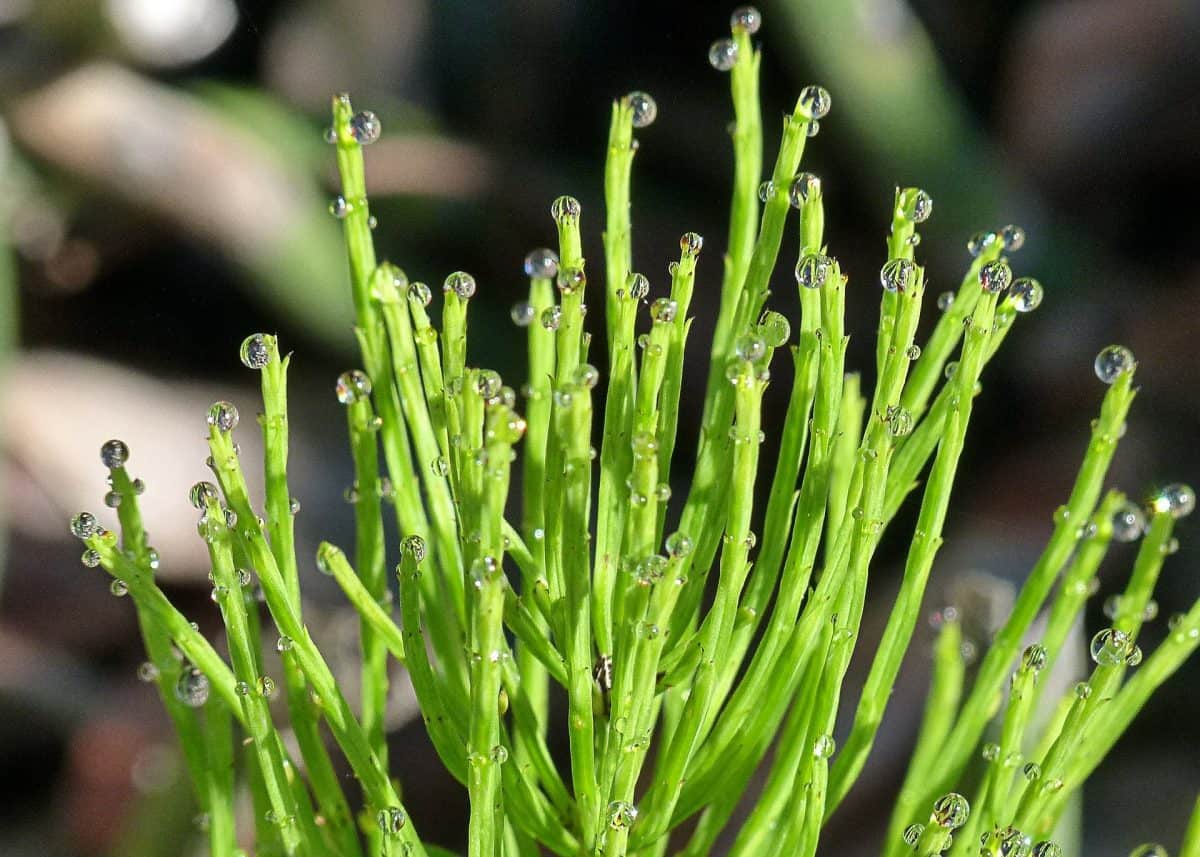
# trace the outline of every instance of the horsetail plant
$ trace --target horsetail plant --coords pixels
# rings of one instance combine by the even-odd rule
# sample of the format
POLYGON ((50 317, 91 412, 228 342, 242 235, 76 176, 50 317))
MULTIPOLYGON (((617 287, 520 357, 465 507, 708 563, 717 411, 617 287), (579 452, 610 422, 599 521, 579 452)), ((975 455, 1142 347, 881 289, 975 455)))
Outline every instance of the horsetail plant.
MULTIPOLYGON (((337 95, 328 139, 335 147, 343 191, 330 208, 345 229, 362 366, 337 379, 350 433, 356 530, 352 552, 322 542, 314 564, 335 579, 360 617, 361 695, 348 700, 304 623, 301 581, 310 564, 296 558, 288 474, 287 364, 274 335, 252 334, 242 346, 241 361, 262 376, 265 499, 250 497, 235 437, 238 409, 220 401, 208 413, 211 480, 191 489, 226 637, 221 654, 161 592, 122 441, 103 445, 120 535, 85 511, 71 521, 88 566, 102 566, 134 604, 148 655, 141 677, 156 684, 179 736, 213 855, 444 855, 422 839, 403 804, 404 759, 389 758, 384 724, 393 659, 408 671, 433 748, 470 797, 469 857, 708 854, 727 830, 732 855, 816 854, 822 830, 862 773, 922 611, 982 375, 1019 315, 1039 306, 1043 287, 1009 267, 1025 233, 1013 226, 971 238, 971 261, 958 289, 932 298, 915 252, 933 200, 919 188, 896 189, 884 263, 874 366, 862 376, 846 367, 848 277, 826 248, 821 180, 800 169, 805 147, 830 109, 830 93, 808 85, 784 121, 778 156, 764 181, 755 9, 734 11, 731 36, 712 45, 709 62, 732 75, 734 174, 729 230, 699 436, 686 497, 670 504, 691 304, 705 240, 688 231, 660 297, 632 262, 630 201, 636 130, 653 123, 658 107, 645 92, 613 102, 605 174, 605 219, 602 335, 595 346, 584 322, 589 270, 581 250, 582 206, 568 195, 552 202, 558 249, 535 249, 523 263, 529 289, 511 315, 527 333, 529 372, 521 397, 493 371, 471 366, 468 308, 477 282, 463 271, 445 277, 440 313, 429 314, 434 290, 374 255, 362 149, 380 135, 380 120, 337 95), (858 700, 842 698, 882 535, 912 493, 918 508, 898 593, 858 700), (799 230, 797 321, 766 307, 785 229, 799 230), (763 424, 771 364, 788 357, 795 369, 782 426, 763 424), (273 623, 291 739, 286 742, 271 703, 278 685, 264 670, 263 638, 273 623), (565 701, 569 763, 561 768, 550 751, 555 699, 565 701), (348 794, 323 739, 323 723, 359 784, 348 794), (933 303, 942 312, 927 340, 918 343, 918 321, 933 303), (760 442, 777 431, 781 451, 771 467, 760 461, 760 442), (735 813, 759 770, 766 784, 740 818, 735 813), (854 713, 839 753, 833 732, 839 710, 854 713), (234 814, 235 794, 247 791, 254 816, 234 814), (761 536, 751 529, 757 497, 766 496, 761 536), (397 547, 384 537, 389 514, 404 537, 397 547), (606 384, 588 357, 607 350, 606 384)), ((1157 687, 1200 645, 1200 603, 1172 619, 1166 641, 1145 657, 1138 642, 1161 567, 1175 545, 1173 525, 1195 507, 1195 493, 1180 483, 1159 489, 1143 508, 1104 484, 1133 399, 1136 362, 1127 348, 1108 346, 1094 364, 1106 388, 1079 473, 1046 545, 968 687, 959 617, 943 610, 928 704, 904 784, 895 799, 884 855, 1063 855, 1054 837, 1067 805, 1157 687), (1111 542, 1142 540, 1127 588, 1111 602, 1112 625, 1091 640, 1094 670, 1060 701, 1043 699, 1042 677, 1061 656, 1111 542), (1027 638, 1040 614, 1048 615, 1040 643, 1027 638)), ((1180 854, 1200 856, 1200 808, 1180 854)))

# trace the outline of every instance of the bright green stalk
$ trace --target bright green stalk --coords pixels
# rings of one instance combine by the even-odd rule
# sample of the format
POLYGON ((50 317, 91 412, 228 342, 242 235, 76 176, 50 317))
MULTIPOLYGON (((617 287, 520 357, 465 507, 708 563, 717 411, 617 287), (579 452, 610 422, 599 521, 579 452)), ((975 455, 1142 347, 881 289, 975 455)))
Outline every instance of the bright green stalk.
POLYGON ((984 299, 978 303, 966 336, 960 366, 954 378, 954 396, 938 450, 925 490, 899 593, 876 651, 870 672, 861 694, 851 733, 831 772, 829 794, 830 811, 836 808, 860 773, 872 746, 919 616, 925 590, 935 558, 943 540, 942 535, 958 465, 964 446, 972 409, 975 385, 982 369, 988 342, 992 334, 992 317, 995 299, 984 299))
MULTIPOLYGON (((832 546, 844 523, 846 515, 858 441, 861 436, 863 419, 866 402, 860 391, 860 376, 854 372, 844 377, 840 407, 836 422, 837 430, 832 442, 827 507, 825 524, 826 528, 825 538, 827 546, 832 546)), ((826 556, 827 562, 832 560, 832 556, 826 556)), ((893 458, 893 472, 895 467, 895 458, 893 458)))
POLYGON ((612 106, 604 180, 606 224, 604 235, 606 290, 607 347, 610 354, 614 352, 621 316, 616 310, 628 277, 632 272, 632 257, 630 188, 632 164, 637 149, 633 137, 633 106, 627 97, 613 101, 612 106))
POLYGON ((976 807, 974 811, 979 814, 985 830, 991 825, 1003 827, 1008 816, 1009 797, 1013 779, 1023 761, 1022 748, 1024 733, 1033 709, 1034 693, 1038 670, 1023 662, 1013 675, 1009 692, 1009 700, 1004 717, 999 744, 999 754, 995 764, 990 766, 987 775, 990 781, 987 791, 987 800, 983 806, 976 807))
POLYGON ((348 600, 363 622, 369 624, 371 632, 393 657, 402 663, 406 661, 403 633, 380 603, 366 588, 360 576, 351 565, 341 550, 324 542, 319 547, 319 553, 324 559, 326 570, 336 581, 342 589, 348 600))
POLYGON ((233 718, 219 699, 210 701, 207 705, 204 730, 207 767, 206 777, 193 780, 196 786, 207 789, 207 814, 210 849, 210 857, 232 857, 236 854, 237 835, 234 809, 235 781, 233 742, 233 718))
POLYGON ((227 632, 231 657, 249 739, 253 742, 257 763, 261 771, 273 816, 265 822, 276 825, 286 853, 290 855, 314 853, 318 844, 301 835, 301 828, 309 826, 299 817, 305 808, 298 805, 289 788, 287 775, 270 712, 269 697, 275 687, 268 677, 258 674, 258 654, 250 639, 241 583, 234 568, 230 530, 225 526, 224 513, 213 497, 204 511, 207 543, 214 581, 214 590, 227 632))
MULTIPOLYGON (((175 689, 181 673, 181 664, 172 651, 170 638, 139 602, 135 599, 137 617, 147 654, 155 669, 155 682, 159 696, 175 728, 200 809, 211 816, 222 811, 213 801, 214 796, 222 803, 232 802, 232 791, 223 791, 224 778, 215 777, 207 735, 209 730, 202 727, 198 715, 175 696, 175 689)), ((117 512, 121 527, 122 546, 147 576, 152 578, 154 567, 140 512, 137 489, 124 466, 111 470, 112 489, 121 499, 117 512)), ((210 825, 209 832, 210 847, 215 854, 231 852, 236 843, 231 831, 210 825)), ((214 722, 214 729, 229 728, 225 725, 214 722)))
MULTIPOLYGON (((500 742, 499 695, 501 687, 502 660, 509 657, 503 635, 502 619, 506 581, 502 566, 505 549, 501 526, 509 482, 511 444, 524 433, 525 425, 506 405, 495 404, 488 407, 484 451, 486 458, 484 482, 481 493, 480 552, 470 571, 475 590, 471 619, 475 649, 471 656, 471 705, 468 732, 468 788, 471 810, 468 844, 468 857, 495 857, 504 818, 500 767, 508 753, 500 742)), ((463 398, 478 397, 476 390, 465 390, 463 398)))
MULTIPOLYGON (((917 805, 929 802, 942 793, 957 779, 993 713, 996 695, 1020 646, 1023 635, 1038 613, 1058 574, 1075 547, 1078 529, 1094 509, 1125 418, 1135 394, 1131 372, 1119 376, 1106 393, 1099 418, 1096 422, 1085 458, 1067 504, 1055 517, 1055 530, 1019 595, 1009 619, 997 634, 979 670, 975 683, 956 724, 947 739, 935 779, 929 780, 917 805)), ((888 840, 888 855, 900 855, 902 843, 895 845, 907 821, 893 813, 888 840)))
MULTIPOLYGON (((257 524, 231 437, 211 425, 209 440, 217 476, 228 504, 237 513, 241 528, 236 536, 251 558, 259 574, 268 608, 281 633, 292 640, 292 649, 314 692, 319 696, 324 717, 332 733, 362 785, 368 805, 377 810, 403 808, 385 768, 372 750, 368 738, 350 708, 325 661, 287 599, 283 581, 261 527, 257 524)), ((410 845, 416 855, 424 856, 424 850, 411 825, 406 825, 400 833, 401 841, 410 845)))
MULTIPOLYGON (((526 606, 523 597, 518 595, 510 588, 506 593, 506 605, 504 615, 504 620, 524 651, 539 664, 541 668, 565 688, 568 682, 563 658, 547 635, 547 630, 543 621, 526 606)), ((517 667, 524 683, 525 679, 525 671, 517 667)))
POLYGON ((684 773, 719 701, 714 699, 714 691, 730 645, 737 605, 748 569, 747 560, 750 547, 750 518, 757 465, 761 414, 761 398, 765 386, 752 362, 741 360, 733 387, 736 394, 736 418, 730 494, 721 555, 718 590, 710 615, 706 620, 704 638, 701 644, 703 655, 680 721, 664 751, 664 758, 657 773, 656 782, 646 797, 647 817, 657 825, 643 834, 652 840, 666 829, 684 787, 684 773))
POLYGON ((560 395, 555 410, 555 442, 562 445, 551 459, 559 461, 564 481, 561 520, 562 568, 564 583, 563 645, 567 662, 570 759, 573 789, 578 809, 582 850, 590 851, 597 842, 600 808, 595 765, 595 751, 593 723, 591 617, 589 599, 590 568, 588 545, 588 531, 591 484, 591 456, 590 443, 592 412, 590 391, 570 385, 566 400, 560 395))
POLYGON ((759 211, 758 188, 762 179, 763 157, 763 138, 759 89, 760 52, 754 49, 750 34, 741 30, 733 35, 738 48, 738 57, 730 76, 731 92, 735 118, 733 125, 734 173, 730 209, 729 233, 720 304, 711 351, 711 364, 705 404, 705 418, 714 402, 713 391, 720 382, 726 356, 730 353, 732 338, 736 335, 735 316, 758 232, 759 211))
MULTIPOLYGON (((914 246, 911 239, 916 235, 914 213, 917 195, 923 193, 915 188, 900 189, 896 187, 892 221, 887 241, 888 251, 888 261, 899 260, 910 262, 914 259, 914 246)), ((900 296, 900 292, 884 289, 881 294, 879 330, 876 340, 876 367, 877 377, 882 376, 892 345, 893 333, 900 296)))
MULTIPOLYGON (((347 417, 357 489, 357 497, 354 507, 356 529, 355 552, 355 565, 366 593, 378 604, 383 602, 387 594, 382 521, 382 507, 376 434, 373 429, 374 414, 369 398, 363 397, 347 404, 347 417)), ((385 721, 388 696, 388 653, 386 645, 367 618, 360 614, 361 676, 361 717, 363 726, 374 752, 383 766, 387 768, 387 752, 385 721)))
POLYGON ((1179 857, 1200 857, 1200 798, 1197 798, 1184 838, 1179 851, 1179 857))

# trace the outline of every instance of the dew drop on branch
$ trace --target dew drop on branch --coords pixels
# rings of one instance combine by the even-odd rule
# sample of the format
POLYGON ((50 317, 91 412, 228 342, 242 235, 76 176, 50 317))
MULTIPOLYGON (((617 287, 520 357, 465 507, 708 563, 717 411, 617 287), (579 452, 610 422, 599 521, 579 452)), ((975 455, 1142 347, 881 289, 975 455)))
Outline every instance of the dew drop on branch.
POLYGON ((736 65, 739 51, 737 44, 733 39, 723 38, 712 42, 708 52, 708 61, 713 68, 721 72, 729 71, 736 65))
POLYGON ((128 459, 129 455, 129 450, 126 444, 118 439, 112 439, 103 444, 100 451, 100 458, 105 467, 111 470, 123 467, 128 459))
POLYGON ((1122 374, 1132 372, 1136 367, 1136 361, 1131 351, 1126 347, 1119 345, 1110 345, 1100 351, 1094 361, 1094 367, 1096 375, 1103 383, 1112 385, 1122 374))

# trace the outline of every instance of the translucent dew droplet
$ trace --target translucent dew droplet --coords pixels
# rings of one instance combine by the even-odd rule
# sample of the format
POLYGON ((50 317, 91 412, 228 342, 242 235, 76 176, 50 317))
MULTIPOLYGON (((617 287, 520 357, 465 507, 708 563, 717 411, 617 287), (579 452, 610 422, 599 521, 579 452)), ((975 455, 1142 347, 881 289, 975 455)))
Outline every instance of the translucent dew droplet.
POLYGON ((981 754, 983 759, 990 762, 996 761, 999 757, 1001 749, 999 745, 993 742, 990 742, 983 745, 981 754))
POLYGON ((1010 267, 1003 260, 994 260, 985 264, 981 267, 978 275, 979 283, 984 291, 994 294, 998 294, 1008 288, 1012 281, 1012 273, 1010 267))
POLYGON ((790 324, 785 316, 772 310, 768 310, 763 313, 758 325, 758 331, 768 347, 775 348, 782 347, 790 337, 791 329, 790 324))
POLYGON ((766 352, 766 346, 762 337, 755 334, 745 334, 737 340, 734 347, 736 356, 741 360, 755 362, 762 359, 766 352))
POLYGON ((1119 345, 1110 345, 1101 350, 1094 361, 1094 367, 1096 375, 1103 383, 1112 385, 1122 374, 1132 372, 1136 367, 1136 361, 1131 351, 1126 347, 1119 345))
POLYGON ((239 414, 237 409, 232 403, 225 401, 219 401, 210 406, 206 418, 207 424, 214 427, 221 433, 227 433, 236 428, 239 422, 239 414))
POLYGON ((901 198, 907 202, 903 211, 899 212, 909 221, 915 223, 923 223, 931 216, 933 208, 933 201, 931 196, 924 190, 917 188, 906 188, 901 193, 901 198))
POLYGON ((129 450, 126 444, 118 439, 112 439, 103 444, 100 451, 100 458, 105 467, 111 470, 123 467, 128 459, 129 455, 129 450))
POLYGON ((1038 644, 1034 644, 1027 647, 1024 651, 1022 657, 1022 663, 1025 668, 1036 672, 1041 670, 1046 666, 1048 655, 1047 651, 1044 646, 1038 644))
POLYGON ((276 646, 276 651, 280 653, 290 652, 294 644, 292 639, 286 635, 282 635, 277 639, 276 646))
POLYGON ((799 100, 801 109, 810 119, 817 120, 823 119, 829 112, 831 105, 831 97, 828 91, 819 85, 809 85, 802 89, 799 100))
POLYGON ((529 252, 524 259, 523 267, 526 276, 532 278, 552 279, 557 275, 559 266, 559 259, 556 252, 548 248, 538 248, 529 252))
POLYGON ((269 676, 263 675, 258 678, 256 684, 256 688, 258 695, 269 699, 274 697, 276 689, 276 685, 273 679, 269 676))
POLYGON ((110 582, 110 591, 113 596, 118 597, 125 597, 128 593, 128 586, 123 580, 115 579, 110 582))
POLYGON ((639 91, 635 91, 626 95, 624 100, 631 110, 633 128, 646 128, 653 123, 657 116, 657 105, 653 97, 647 93, 639 91))
POLYGON ((760 183, 758 190, 758 197, 760 201, 765 204, 775 195, 775 186, 773 180, 768 180, 760 183))
POLYGON ((1112 520, 1112 535, 1115 540, 1126 543, 1135 541, 1143 534, 1146 523, 1145 515, 1140 506, 1132 502, 1126 501, 1117 510, 1112 520))
POLYGON ((903 842, 911 847, 916 847, 925 830, 925 825, 918 823, 914 823, 906 827, 902 835, 903 842))
POLYGON ((110 508, 117 508, 121 505, 122 495, 115 491, 110 491, 105 494, 103 499, 106 506, 110 508))
POLYGON ((1025 764, 1022 770, 1022 774, 1027 781, 1035 781, 1040 778, 1042 772, 1041 767, 1036 763, 1030 762, 1025 764))
POLYGON ((1014 224, 1010 224, 1003 227, 1000 232, 1000 239, 1005 251, 1014 252, 1022 248, 1026 239, 1026 234, 1023 228, 1014 224))
POLYGON ((432 301, 432 289, 424 282, 417 281, 412 283, 408 286, 407 292, 409 300, 418 303, 424 307, 428 307, 432 301))
POLYGON ((756 7, 746 5, 737 8, 731 13, 730 25, 733 32, 744 32, 752 35, 758 32, 762 23, 762 15, 756 7))
POLYGON ((833 737, 828 734, 821 734, 815 741, 813 747, 813 755, 818 758, 828 759, 833 755, 836 749, 836 743, 833 737))
POLYGON ((559 327, 561 323, 561 307, 557 305, 553 305, 543 310, 540 321, 544 329, 551 331, 556 331, 559 327))
POLYGON ((156 681, 160 674, 156 665, 150 661, 145 661, 138 666, 137 671, 137 677, 140 682, 149 683, 156 681))
POLYGON ((708 51, 708 62, 715 69, 723 72, 730 71, 737 63, 739 49, 735 41, 729 38, 722 38, 713 42, 708 51))
POLYGON ((668 555, 673 558, 681 559, 689 555, 692 551, 694 547, 693 540, 686 534, 678 531, 671 534, 667 537, 664 545, 668 555))
POLYGON ((1009 300, 1013 303, 1013 308, 1022 313, 1032 312, 1041 304, 1045 291, 1038 280, 1028 277, 1022 277, 1013 281, 1009 291, 1009 300))
POLYGON ((638 815, 638 811, 633 804, 623 801, 612 801, 607 808, 607 818, 610 828, 616 830, 627 829, 632 826, 638 815))
POLYGON ((335 393, 339 402, 345 406, 368 398, 372 392, 372 383, 367 375, 360 370, 351 370, 341 374, 338 378, 335 387, 335 393))
POLYGON ((789 188, 789 202, 794 208, 801 209, 810 199, 814 199, 821 194, 821 180, 815 174, 808 172, 802 172, 796 176, 789 188))
POLYGON ((412 557, 418 562, 424 561, 427 551, 426 542, 420 535, 409 535, 401 542, 401 550, 403 554, 412 557))
POLYGON ((189 501, 193 507, 202 511, 206 509, 209 504, 214 504, 218 502, 219 495, 216 487, 213 483, 206 481, 199 481, 192 486, 189 492, 189 501))
POLYGON ((953 291, 945 291, 938 295, 937 300, 937 307, 940 311, 945 312, 949 310, 953 306, 956 296, 953 291))
POLYGON ((98 531, 99 525, 95 516, 89 512, 84 511, 78 513, 72 517, 70 524, 70 530, 73 536, 79 539, 87 539, 93 535, 98 531))
POLYGON ((368 145, 378 140, 381 134, 381 123, 374 112, 367 110, 362 110, 353 115, 350 121, 350 134, 361 145, 368 145))
POLYGON ((581 205, 577 199, 568 195, 563 195, 555 199, 551 207, 551 214, 554 220, 561 225, 565 222, 570 221, 577 220, 581 213, 581 205))
POLYGON ((270 349, 267 334, 255 333, 246 337, 240 346, 239 353, 241 361, 248 369, 261 369, 266 366, 270 358, 270 349))
POLYGON ((100 565, 101 561, 101 556, 98 551, 89 548, 82 553, 81 558, 82 564, 90 568, 94 568, 100 565))
POLYGON ((970 809, 967 799, 960 794, 951 792, 937 799, 934 804, 930 821, 944 828, 951 830, 961 827, 969 819, 970 809))
POLYGON ((353 205, 342 196, 338 195, 331 200, 328 206, 329 213, 334 217, 340 220, 345 218, 353 209, 353 205))
POLYGON ((447 276, 443 285, 443 292, 452 293, 462 300, 469 300, 476 292, 476 282, 474 277, 465 271, 456 271, 447 276))
POLYGON ((827 282, 832 264, 832 260, 828 257, 818 253, 811 253, 803 256, 798 262, 795 269, 795 278, 800 286, 806 288, 820 288, 827 282))
POLYGON ((885 263, 880 272, 880 283, 885 290, 893 293, 906 291, 913 281, 915 273, 915 266, 912 261, 902 258, 894 258, 885 263))
POLYGON ((202 707, 209 697, 210 686, 208 678, 202 671, 192 665, 185 665, 181 671, 174 690, 176 698, 188 707, 197 708, 202 707))
POLYGON ((1064 851, 1059 845, 1051 841, 1042 841, 1035 844, 1032 851, 1032 857, 1064 857, 1064 851))
POLYGON ((395 836, 399 835, 406 823, 407 818, 403 810, 398 807, 388 807, 378 811, 376 818, 378 828, 384 835, 395 836))
POLYGON ((699 255, 703 247, 704 239, 699 233, 693 232, 687 232, 682 235, 680 239, 680 249, 684 256, 694 258, 699 255))
POLYGON ((1172 483, 1161 488, 1154 494, 1149 503, 1151 511, 1156 514, 1170 514, 1173 518, 1178 519, 1188 516, 1196 509, 1196 495, 1194 490, 1188 485, 1181 483, 1172 483))
POLYGON ((1109 628, 1099 631, 1092 639, 1090 645, 1091 658, 1100 666, 1115 666, 1124 662, 1130 651, 1132 643, 1127 634, 1117 628, 1109 628))
POLYGON ((650 309, 650 314, 653 321, 657 323, 669 323, 674 321, 677 314, 677 302, 669 298, 659 298, 654 301, 650 309))
POLYGON ((998 235, 994 232, 989 230, 985 230, 976 233, 970 237, 967 243, 967 249, 969 254, 973 257, 979 257, 984 251, 998 240, 998 235))

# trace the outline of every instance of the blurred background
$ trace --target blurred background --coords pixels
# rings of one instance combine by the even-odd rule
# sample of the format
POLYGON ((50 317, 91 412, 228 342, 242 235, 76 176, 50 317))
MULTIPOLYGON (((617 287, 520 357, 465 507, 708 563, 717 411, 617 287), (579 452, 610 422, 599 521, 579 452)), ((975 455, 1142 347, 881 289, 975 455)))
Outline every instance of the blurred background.
MULTIPOLYGON (((693 345, 705 343, 714 320, 731 171, 728 80, 705 62, 709 42, 727 34, 731 3, 413 0, 0 0, 0 388, 4 553, 0 584, 0 855, 153 855, 197 852, 191 798, 154 692, 135 678, 142 657, 131 605, 110 595, 105 575, 82 568, 65 522, 79 508, 103 509, 102 441, 127 440, 167 593, 208 631, 218 624, 186 488, 206 475, 203 410, 218 397, 256 413, 255 378, 238 363, 237 344, 254 330, 277 331, 292 360, 293 487, 303 505, 297 523, 302 559, 321 537, 350 543, 352 514, 340 497, 353 475, 333 379, 356 362, 340 228, 325 208, 336 187, 332 150, 321 141, 331 93, 346 90, 383 120, 384 137, 366 153, 379 252, 434 285, 455 268, 474 272, 481 286, 472 304, 473 363, 494 367, 515 385, 524 379, 523 350, 507 315, 525 288, 520 262, 529 248, 554 243, 549 201, 568 192, 583 202, 586 255, 601 260, 602 168, 610 99, 640 88, 657 98, 660 118, 643 132, 634 174, 635 264, 662 294, 680 233, 694 229, 708 238, 698 277, 693 345)), ((958 285, 970 233, 1015 221, 1029 234, 1012 267, 1046 285, 1043 308, 1019 320, 1007 346, 988 371, 929 599, 930 612, 952 602, 965 611, 981 647, 1051 530, 1051 511, 1065 498, 1103 390, 1090 368, 1096 351, 1114 341, 1138 355, 1141 392, 1110 479, 1135 497, 1166 480, 1200 481, 1200 266, 1195 249, 1200 238, 1200 3, 1175 0, 973 0, 762 0, 763 110, 769 164, 782 115, 805 83, 820 82, 833 93, 833 109, 803 161, 824 180, 829 246, 850 276, 851 362, 867 368, 894 184, 921 186, 936 202, 918 253, 936 292, 958 285)), ((1089 785, 1082 811, 1087 854, 1120 856, 1147 839, 1175 848, 1200 781, 1200 664, 1192 662, 1154 699, 1089 785)), ((823 853, 875 854, 923 701, 931 631, 919 631, 870 766, 824 839, 823 853)), ((408 684, 396 675, 392 752, 419 830, 451 848, 464 842, 465 800, 429 751, 408 684)), ((311 620, 336 666, 353 683, 356 621, 305 558, 311 620)), ((1149 649, 1200 592, 1200 554, 1188 520, 1159 587, 1160 617, 1143 635, 1149 649)), ((1060 683, 1084 668, 1084 639, 1104 623, 1100 602, 1123 585, 1134 548, 1115 545, 1060 683)), ((684 494, 707 357, 693 348, 675 474, 676 498, 684 494)), ((865 619, 870 642, 887 617, 904 544, 884 543, 865 619)), ((772 306, 795 316, 794 234, 783 247, 772 306)), ((781 422, 789 376, 780 365, 765 428, 781 422)), ((242 429, 240 444, 253 457, 256 432, 242 429)))

